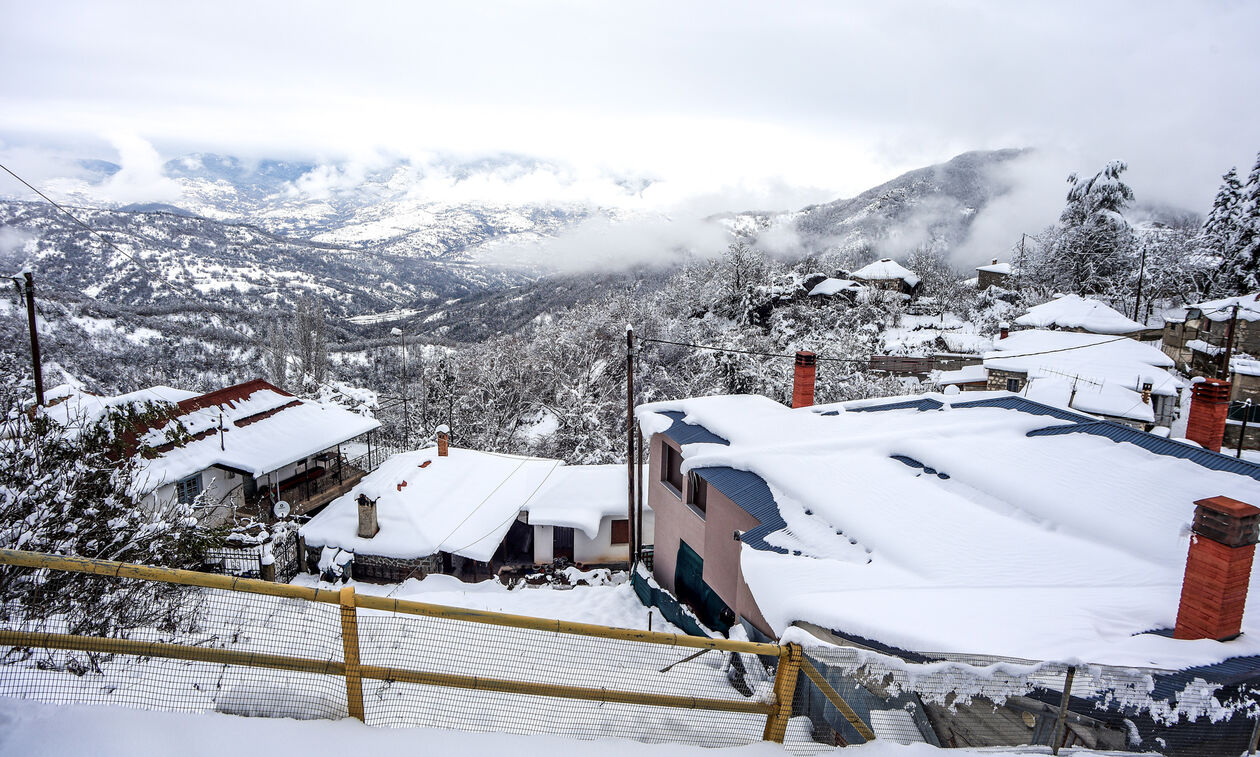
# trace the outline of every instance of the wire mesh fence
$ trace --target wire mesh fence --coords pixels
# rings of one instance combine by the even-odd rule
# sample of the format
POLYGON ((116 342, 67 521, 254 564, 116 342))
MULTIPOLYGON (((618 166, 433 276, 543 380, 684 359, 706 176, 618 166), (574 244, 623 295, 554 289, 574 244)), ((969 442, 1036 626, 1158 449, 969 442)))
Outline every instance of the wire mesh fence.
POLYGON ((741 745, 769 738, 797 738, 808 751, 808 729, 787 729, 790 704, 775 687, 785 647, 566 623, 417 603, 229 577, 0 551, 0 587, 24 586, 0 610, 0 695, 32 698, 55 703, 93 703, 154 709, 311 719, 353 716, 378 726, 426 726, 480 731, 559 734, 576 738, 624 738, 715 746, 741 745))

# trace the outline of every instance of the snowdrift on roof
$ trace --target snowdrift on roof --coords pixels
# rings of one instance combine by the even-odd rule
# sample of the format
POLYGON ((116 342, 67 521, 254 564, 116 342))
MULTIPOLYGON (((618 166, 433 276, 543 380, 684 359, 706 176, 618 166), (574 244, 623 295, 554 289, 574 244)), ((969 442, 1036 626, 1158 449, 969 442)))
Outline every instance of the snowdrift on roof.
POLYGON ((921 279, 913 272, 890 259, 881 259, 852 272, 850 276, 856 279, 871 280, 901 280, 911 287, 917 286, 921 279))
POLYGON ((1135 333, 1145 328, 1142 324, 1130 319, 1102 302, 1070 294, 1030 308, 1025 314, 1015 319, 1017 325, 1036 328, 1083 329, 1091 333, 1116 335, 1135 333))
POLYGON ((978 400, 1012 397, 1006 393, 971 393, 962 396, 924 395, 933 409, 878 410, 882 400, 849 403, 849 411, 823 416, 831 407, 791 410, 760 396, 702 398, 640 406, 644 428, 663 429, 660 411, 673 410, 730 441, 730 445, 696 444, 684 446, 685 469, 724 465, 757 474, 769 485, 785 527, 764 537, 769 549, 742 548, 742 571, 761 611, 777 632, 799 620, 911 650, 1178 668, 1260 653, 1260 615, 1250 612, 1241 638, 1229 642, 1179 641, 1147 632, 1174 625, 1195 500, 1220 494, 1260 504, 1260 481, 1086 433, 1028 436, 1035 429, 1074 424, 1070 417, 975 405, 978 400))

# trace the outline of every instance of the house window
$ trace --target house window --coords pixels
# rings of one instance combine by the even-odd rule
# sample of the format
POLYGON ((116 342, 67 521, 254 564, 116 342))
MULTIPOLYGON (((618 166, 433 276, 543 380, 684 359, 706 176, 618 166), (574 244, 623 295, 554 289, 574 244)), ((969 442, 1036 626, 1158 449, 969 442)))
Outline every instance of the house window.
POLYGON ((1006 387, 1007 391, 1014 392, 1020 392, 1020 380, 1016 378, 1008 378, 1006 381, 1006 387))
POLYGON ((662 481, 672 487, 675 494, 681 497, 683 486, 683 478, 681 470, 682 457, 680 452, 667 444, 662 444, 663 450, 662 481))
POLYGON ((611 521, 611 539, 610 543, 613 545, 625 545, 629 543, 629 521, 626 519, 620 519, 611 521))
POLYGON ((687 502, 695 512, 703 518, 707 511, 707 491, 708 485, 706 481, 694 472, 691 472, 688 477, 688 485, 689 483, 687 502))
POLYGON ((185 504, 191 504, 197 496, 202 490, 202 485, 201 476, 199 473, 176 482, 175 487, 178 502, 185 504))

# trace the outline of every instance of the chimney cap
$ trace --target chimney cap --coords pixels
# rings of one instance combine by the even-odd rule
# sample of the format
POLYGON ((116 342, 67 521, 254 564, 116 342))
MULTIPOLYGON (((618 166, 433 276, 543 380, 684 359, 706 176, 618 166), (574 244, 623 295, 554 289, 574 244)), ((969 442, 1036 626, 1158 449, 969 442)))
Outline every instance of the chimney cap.
POLYGON ((1194 505, 1234 518, 1245 518, 1260 515, 1260 508, 1223 495, 1195 501, 1194 505))
POLYGON ((435 433, 440 434, 450 434, 450 428, 446 424, 442 424, 435 429, 435 433))

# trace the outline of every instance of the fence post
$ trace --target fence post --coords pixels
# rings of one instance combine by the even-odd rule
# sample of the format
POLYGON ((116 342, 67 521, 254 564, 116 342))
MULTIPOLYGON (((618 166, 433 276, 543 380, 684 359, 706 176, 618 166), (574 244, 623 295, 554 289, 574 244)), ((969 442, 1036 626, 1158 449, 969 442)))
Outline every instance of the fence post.
POLYGON ((1058 755, 1063 742, 1066 738, 1065 729, 1073 682, 1076 670, 1076 666, 1069 666, 1066 672, 1060 706, 1056 721, 1052 743, 1052 755, 1058 755))
POLYGON ((792 642, 781 646, 780 656, 773 689, 775 697, 776 711, 767 716, 767 721, 763 734, 763 740, 783 743, 788 722, 791 716, 796 684, 802 658, 802 647, 792 642))
POLYGON ((354 587, 346 586, 340 590, 340 605, 344 663, 348 709, 349 716, 365 721, 362 688, 357 621, 357 613, 354 587))

